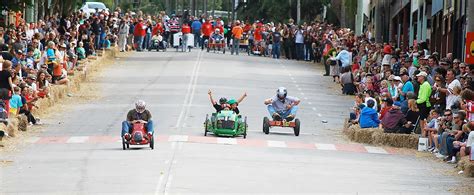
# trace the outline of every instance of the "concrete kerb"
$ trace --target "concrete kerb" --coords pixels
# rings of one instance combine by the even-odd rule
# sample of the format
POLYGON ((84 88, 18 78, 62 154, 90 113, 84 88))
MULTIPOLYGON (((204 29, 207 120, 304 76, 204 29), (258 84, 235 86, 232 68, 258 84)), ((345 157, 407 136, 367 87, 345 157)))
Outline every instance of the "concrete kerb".
MULTIPOLYGON (((57 102, 67 96, 66 94, 72 92, 76 92, 80 90, 81 83, 86 80, 88 71, 94 71, 101 65, 101 61, 108 59, 115 59, 116 49, 114 48, 109 50, 101 51, 100 57, 94 56, 79 62, 80 64, 74 71, 73 73, 69 74, 70 83, 68 86, 64 85, 55 85, 51 86, 50 91, 50 98, 43 98, 36 101, 36 106, 39 108, 31 111, 34 116, 45 116, 49 112, 53 110, 57 102)), ((0 131, 4 131, 6 133, 11 137, 15 137, 17 131, 27 131, 28 125, 27 119, 25 115, 20 115, 9 119, 9 124, 6 126, 2 124, 0 127, 0 131)))

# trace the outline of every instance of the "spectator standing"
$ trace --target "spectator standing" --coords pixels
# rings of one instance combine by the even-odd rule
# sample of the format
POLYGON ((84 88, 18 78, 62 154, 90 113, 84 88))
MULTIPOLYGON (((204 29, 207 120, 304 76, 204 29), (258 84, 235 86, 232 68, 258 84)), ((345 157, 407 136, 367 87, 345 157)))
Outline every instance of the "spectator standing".
POLYGON ((242 37, 243 33, 243 30, 241 26, 240 27, 240 22, 238 19, 235 23, 234 27, 232 29, 233 40, 232 41, 231 55, 233 55, 235 53, 237 55, 239 55, 240 45, 240 41, 242 37))

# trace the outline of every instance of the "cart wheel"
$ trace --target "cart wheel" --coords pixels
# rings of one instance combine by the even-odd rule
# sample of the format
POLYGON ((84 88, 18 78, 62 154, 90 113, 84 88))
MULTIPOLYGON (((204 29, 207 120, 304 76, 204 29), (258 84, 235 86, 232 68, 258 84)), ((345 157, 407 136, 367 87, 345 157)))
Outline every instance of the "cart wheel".
POLYGON ((129 147, 130 149, 130 144, 128 143, 126 145, 128 150, 129 147))
POLYGON ((188 49, 190 53, 192 48, 190 47, 188 47, 188 48, 188 49))
POLYGON ((243 138, 246 139, 247 135, 247 130, 248 126, 246 120, 247 122, 247 117, 245 117, 244 120, 243 124, 244 122, 244 129, 243 138))
POLYGON ((126 150, 126 143, 124 138, 122 136, 122 142, 123 150, 126 150))
POLYGON ((208 45, 207 47, 207 52, 211 51, 210 50, 210 47, 208 45))
POLYGON ((269 130, 270 126, 269 125, 269 121, 268 117, 264 117, 263 122, 263 131, 265 134, 269 134, 269 130))
POLYGON ((154 138, 152 135, 150 142, 150 147, 153 151, 154 147, 154 138))
POLYGON ((208 114, 206 114, 206 117, 204 125, 205 126, 204 131, 204 136, 207 136, 207 132, 209 131, 207 131, 208 127, 208 123, 209 125, 208 120, 208 114))
POLYGON ((225 51, 225 46, 223 49, 223 54, 225 54, 226 50, 225 51))
POLYGON ((300 120, 299 119, 295 119, 295 120, 294 135, 297 136, 299 136, 300 130, 300 120))

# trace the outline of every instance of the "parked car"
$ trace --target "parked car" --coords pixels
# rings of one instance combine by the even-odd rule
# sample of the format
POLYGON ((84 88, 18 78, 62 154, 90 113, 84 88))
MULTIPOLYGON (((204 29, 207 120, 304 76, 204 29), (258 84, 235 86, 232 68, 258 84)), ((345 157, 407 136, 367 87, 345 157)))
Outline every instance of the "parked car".
POLYGON ((104 3, 100 2, 85 2, 85 4, 80 8, 86 15, 88 17, 96 12, 96 8, 97 8, 99 12, 103 10, 105 10, 107 14, 109 13, 109 9, 106 7, 104 3))

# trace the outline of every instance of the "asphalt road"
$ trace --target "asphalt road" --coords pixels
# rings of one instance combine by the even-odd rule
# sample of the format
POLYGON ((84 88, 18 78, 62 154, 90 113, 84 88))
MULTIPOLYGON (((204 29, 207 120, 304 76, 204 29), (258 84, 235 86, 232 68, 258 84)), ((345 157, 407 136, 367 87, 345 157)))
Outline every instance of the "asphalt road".
POLYGON ((413 155, 398 154, 386 148, 365 146, 345 141, 339 132, 352 104, 352 98, 341 96, 328 77, 322 77, 321 67, 311 63, 247 56, 235 56, 203 52, 196 50, 190 53, 170 51, 165 53, 150 52, 134 53, 126 58, 117 60, 115 64, 107 68, 99 80, 100 98, 83 101, 67 106, 66 112, 57 113, 48 119, 44 119, 44 131, 37 136, 24 141, 29 143, 18 152, 3 154, 0 160, 12 160, 10 164, 0 167, 0 194, 18 193, 23 194, 88 194, 105 193, 122 194, 255 193, 286 194, 316 193, 445 193, 459 182, 457 177, 442 174, 452 167, 418 158, 413 155), (248 117, 249 131, 247 139, 203 137, 203 122, 206 114, 213 111, 207 93, 210 88, 216 99, 222 96, 237 98, 245 92, 249 94, 239 107, 242 114, 248 117), (135 147, 123 152, 119 139, 121 123, 136 99, 144 99, 153 115, 157 142, 154 150, 144 147, 135 147), (302 101, 297 115, 302 124, 300 137, 294 136, 291 129, 273 128, 268 136, 262 133, 262 118, 268 114, 262 100, 272 96, 280 85, 287 87, 289 95, 299 97, 302 101))

